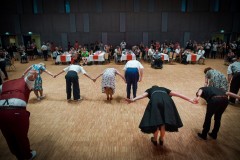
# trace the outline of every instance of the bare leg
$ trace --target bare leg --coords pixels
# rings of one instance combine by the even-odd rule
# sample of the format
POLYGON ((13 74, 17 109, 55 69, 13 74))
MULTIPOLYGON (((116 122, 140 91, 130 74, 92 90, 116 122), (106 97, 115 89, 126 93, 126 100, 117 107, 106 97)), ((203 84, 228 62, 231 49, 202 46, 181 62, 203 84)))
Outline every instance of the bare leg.
POLYGON ((39 90, 40 96, 41 98, 43 95, 43 90, 39 90))
POLYGON ((107 87, 105 87, 105 92, 107 96, 107 100, 109 100, 109 88, 107 87))
POLYGON ((39 97, 38 90, 34 90, 34 94, 35 94, 37 98, 39 97))
POLYGON ((154 132, 153 136, 154 134, 154 140, 157 141, 158 137, 159 129, 158 129, 154 132))
POLYGON ((34 94, 35 94, 38 100, 40 100, 40 98, 38 92, 40 90, 34 90, 34 94))
POLYGON ((112 100, 113 91, 112 88, 109 88, 109 90, 110 100, 112 100))
POLYGON ((157 129, 154 133, 152 138, 151 136, 151 141, 156 147, 157 145, 157 141, 159 130, 160 129, 157 129))
POLYGON ((162 125, 160 128, 160 134, 159 141, 160 145, 164 145, 163 144, 165 133, 165 125, 162 125))

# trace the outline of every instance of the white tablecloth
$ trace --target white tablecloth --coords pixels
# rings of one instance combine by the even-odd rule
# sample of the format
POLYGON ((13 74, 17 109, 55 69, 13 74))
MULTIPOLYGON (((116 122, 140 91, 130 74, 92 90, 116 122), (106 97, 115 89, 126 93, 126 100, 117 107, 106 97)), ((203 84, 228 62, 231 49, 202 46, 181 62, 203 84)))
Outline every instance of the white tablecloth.
POLYGON ((91 61, 105 61, 104 54, 105 56, 105 52, 103 51, 98 51, 94 53, 94 54, 89 56, 88 59, 89 63, 91 61))
POLYGON ((130 60, 136 60, 136 57, 134 53, 130 53, 132 54, 122 54, 120 61, 121 59, 121 61, 130 60))
POLYGON ((169 56, 167 54, 161 53, 162 60, 165 61, 169 61, 169 56))
POLYGON ((56 62, 61 62, 59 63, 66 62, 71 62, 71 55, 58 55, 56 58, 56 62))
POLYGON ((192 54, 188 54, 187 57, 187 61, 190 62, 197 62, 201 56, 202 55, 192 54))

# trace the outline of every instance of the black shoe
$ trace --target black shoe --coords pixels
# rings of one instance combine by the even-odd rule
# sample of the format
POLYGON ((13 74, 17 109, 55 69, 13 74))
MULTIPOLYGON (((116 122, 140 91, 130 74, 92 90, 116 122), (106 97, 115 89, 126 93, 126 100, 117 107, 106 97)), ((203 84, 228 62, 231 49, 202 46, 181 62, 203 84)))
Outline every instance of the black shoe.
POLYGON ((208 138, 200 133, 196 134, 199 135, 197 136, 204 140, 208 140, 206 139, 208 138))
POLYGON ((154 140, 154 137, 151 137, 151 141, 156 147, 157 145, 157 141, 154 140))
POLYGON ((228 102, 230 105, 234 105, 236 103, 234 102, 228 101, 228 102))
POLYGON ((217 136, 212 133, 208 133, 208 135, 212 138, 216 140, 217 138, 217 136))
POLYGON ((159 137, 159 143, 162 147, 163 145, 163 140, 162 142, 161 137, 159 137))

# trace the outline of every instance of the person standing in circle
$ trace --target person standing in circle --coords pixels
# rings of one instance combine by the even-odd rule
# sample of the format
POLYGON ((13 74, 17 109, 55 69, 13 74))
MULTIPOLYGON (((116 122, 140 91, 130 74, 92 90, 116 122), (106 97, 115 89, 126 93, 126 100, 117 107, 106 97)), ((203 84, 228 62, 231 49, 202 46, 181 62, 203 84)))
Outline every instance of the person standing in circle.
POLYGON ((94 83, 101 75, 102 77, 102 93, 106 93, 107 97, 107 100, 112 100, 112 96, 115 92, 115 76, 118 75, 124 80, 125 83, 125 78, 121 75, 119 71, 114 68, 108 68, 106 69, 99 75, 94 79, 94 83))
POLYGON ((26 108, 29 98, 30 93, 34 87, 34 82, 38 74, 37 71, 31 70, 27 76, 23 78, 16 79, 7 81, 0 85, 0 129, 7 142, 9 148, 12 154, 14 154, 18 160, 33 159, 36 155, 36 151, 30 149, 30 143, 28 138, 29 122, 30 112, 26 110, 26 108))
POLYGON ((65 74, 66 84, 67 100, 70 101, 71 99, 71 93, 73 89, 73 95, 74 101, 79 101, 83 99, 84 98, 80 97, 80 90, 79 83, 78 78, 79 80, 78 73, 81 73, 88 78, 92 80, 94 79, 90 77, 83 68, 79 65, 77 59, 76 61, 75 59, 74 64, 70 65, 62 70, 62 71, 55 75, 54 78, 55 78, 59 75, 65 72, 67 72, 66 76, 65 74))
POLYGON ((124 69, 123 69, 125 72, 125 77, 127 85, 127 89, 126 87, 127 93, 127 98, 129 98, 130 100, 131 88, 132 86, 133 94, 133 98, 137 97, 136 96, 138 84, 138 82, 141 82, 142 80, 143 75, 143 71, 144 67, 143 66, 139 61, 135 60, 129 60, 125 65, 124 69))
POLYGON ((158 135, 160 131, 159 144, 163 145, 165 133, 165 131, 174 132, 178 132, 178 128, 182 127, 183 125, 180 117, 174 102, 171 96, 175 96, 181 98, 194 104, 198 103, 197 102, 179 93, 170 90, 166 88, 157 86, 155 85, 145 91, 143 94, 136 97, 132 99, 126 99, 127 102, 130 103, 137 101, 137 100, 142 99, 148 97, 149 101, 141 121, 139 127, 143 133, 147 133, 148 134, 153 133, 153 137, 151 137, 151 141, 156 147, 157 145, 158 135))

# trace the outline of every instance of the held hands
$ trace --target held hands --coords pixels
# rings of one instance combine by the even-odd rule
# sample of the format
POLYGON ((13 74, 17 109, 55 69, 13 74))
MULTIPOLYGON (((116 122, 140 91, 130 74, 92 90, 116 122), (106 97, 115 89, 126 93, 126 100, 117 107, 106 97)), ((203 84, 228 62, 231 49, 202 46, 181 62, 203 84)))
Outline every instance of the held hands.
POLYGON ((91 80, 93 80, 93 82, 96 82, 96 78, 91 80))
POLYGON ((125 102, 126 101, 129 103, 131 103, 135 101, 133 99, 125 98, 125 102))
POLYGON ((198 104, 199 103, 199 99, 196 97, 197 98, 193 98, 192 100, 189 101, 194 104, 198 104))

